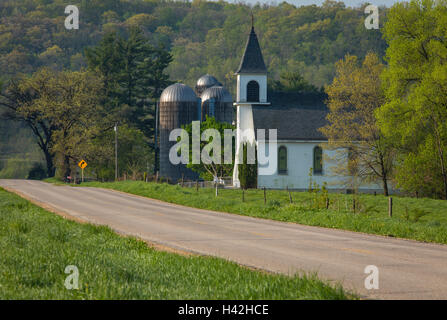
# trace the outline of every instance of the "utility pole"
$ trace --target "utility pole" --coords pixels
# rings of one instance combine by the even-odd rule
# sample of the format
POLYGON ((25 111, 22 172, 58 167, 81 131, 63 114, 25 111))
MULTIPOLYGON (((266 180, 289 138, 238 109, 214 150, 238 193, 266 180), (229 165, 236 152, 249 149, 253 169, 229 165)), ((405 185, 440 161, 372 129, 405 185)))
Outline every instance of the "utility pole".
POLYGON ((118 124, 116 121, 114 129, 115 133, 115 181, 119 180, 118 179, 118 141, 117 136, 118 132, 118 124))

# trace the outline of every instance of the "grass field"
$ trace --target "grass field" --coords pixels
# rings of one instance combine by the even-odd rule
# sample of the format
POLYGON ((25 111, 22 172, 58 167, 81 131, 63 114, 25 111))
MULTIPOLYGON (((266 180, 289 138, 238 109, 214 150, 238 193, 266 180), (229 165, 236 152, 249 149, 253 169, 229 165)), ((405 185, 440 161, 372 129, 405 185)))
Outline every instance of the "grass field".
MULTIPOLYGON (((144 242, 131 238, 121 237, 108 228, 73 222, 46 211, 15 195, 0 188, 0 299, 343 299, 356 297, 346 293, 339 285, 330 285, 321 281, 315 275, 289 277, 258 272, 218 258, 179 255, 155 250, 147 246, 144 242), (67 276, 64 272, 67 265, 76 265, 79 270, 79 290, 69 290, 65 288, 64 283, 67 276)), ((172 188, 167 186, 157 186, 161 188, 172 188)))
POLYGON ((134 180, 108 183, 92 182, 81 184, 85 186, 108 188, 188 206, 276 220, 298 223, 308 225, 342 229, 375 234, 447 244, 447 201, 428 199, 421 199, 393 196, 393 218, 388 217, 388 198, 381 195, 355 195, 357 211, 353 212, 353 199, 354 195, 301 192, 291 192, 293 203, 290 204, 288 193, 284 190, 267 190, 267 203, 264 204, 263 190, 251 190, 245 191, 244 200, 242 203, 242 190, 220 189, 218 197, 215 197, 215 191, 210 188, 199 189, 182 187, 174 185, 138 182, 134 180), (326 197, 329 197, 329 209, 326 209, 326 197))

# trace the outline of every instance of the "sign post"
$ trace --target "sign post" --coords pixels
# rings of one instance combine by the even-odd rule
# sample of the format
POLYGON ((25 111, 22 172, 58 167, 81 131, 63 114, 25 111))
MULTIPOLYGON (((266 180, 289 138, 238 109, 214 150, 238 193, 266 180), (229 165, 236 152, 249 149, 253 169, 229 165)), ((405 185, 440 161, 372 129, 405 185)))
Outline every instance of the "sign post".
POLYGON ((118 123, 115 123, 114 129, 115 133, 115 181, 118 181, 118 140, 117 136, 118 132, 118 123))
POLYGON ((81 160, 78 164, 79 167, 81 168, 82 182, 84 182, 84 169, 87 165, 87 162, 85 160, 81 160))

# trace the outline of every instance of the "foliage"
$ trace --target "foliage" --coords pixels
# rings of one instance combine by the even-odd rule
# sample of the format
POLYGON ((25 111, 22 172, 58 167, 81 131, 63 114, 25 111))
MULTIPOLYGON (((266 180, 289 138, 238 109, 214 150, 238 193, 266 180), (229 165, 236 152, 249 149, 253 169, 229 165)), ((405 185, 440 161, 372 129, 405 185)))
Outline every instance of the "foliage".
MULTIPOLYGON (((151 171, 155 163, 151 150, 146 141, 144 134, 138 129, 126 125, 118 126, 117 136, 118 142, 118 177, 126 176, 134 180, 142 178, 143 172, 151 171)), ((115 178, 115 132, 110 129, 101 135, 93 139, 91 151, 89 154, 89 163, 86 173, 100 181, 113 181, 115 178)))
POLYGON ((229 146, 224 143, 225 131, 230 129, 233 133, 234 126, 225 122, 219 122, 213 117, 206 116, 206 120, 200 123, 200 145, 201 155, 205 152, 209 153, 210 163, 205 163, 202 158, 199 164, 194 164, 192 160, 193 158, 193 151, 192 144, 193 134, 192 123, 183 127, 188 134, 189 144, 189 159, 187 167, 196 172, 205 180, 213 180, 215 177, 220 178, 231 176, 233 170, 234 156, 234 135, 231 139, 231 146, 229 146), (216 130, 220 136, 220 141, 217 142, 219 149, 214 149, 208 150, 206 146, 211 146, 213 144, 215 137, 211 135, 206 139, 204 133, 209 129, 216 130), (224 159, 225 152, 231 153, 231 163, 225 163, 225 157, 224 159))
POLYGON ((33 165, 33 161, 28 161, 18 158, 10 158, 0 162, 0 178, 5 179, 25 179, 33 165))
POLYGON ((165 49, 152 46, 140 27, 131 26, 126 39, 114 32, 107 33, 96 47, 88 48, 85 51, 89 69, 99 73, 103 76, 105 92, 104 103, 111 117, 112 124, 117 122, 131 124, 143 132, 148 141, 152 142, 154 148, 155 116, 155 99, 159 98, 161 92, 170 82, 164 71, 173 58, 165 49))
MULTIPOLYGON (((10 78, 20 70, 25 73, 31 73, 43 66, 52 66, 60 70, 71 68, 77 71, 85 62, 84 48, 96 45, 109 31, 124 34, 133 27, 139 27, 154 46, 162 45, 172 51, 174 60, 169 69, 170 77, 193 86, 200 75, 207 73, 213 74, 234 93, 234 72, 238 66, 250 27, 250 11, 254 12, 256 29, 271 78, 278 81, 282 72, 298 72, 309 82, 319 88, 331 80, 334 73, 334 63, 349 53, 362 58, 372 49, 382 56, 385 49, 385 42, 382 38, 381 30, 366 30, 364 26, 364 5, 356 8, 346 7, 343 2, 327 1, 320 5, 297 6, 284 2, 277 4, 256 4, 204 1, 185 2, 181 1, 111 0, 74 0, 70 4, 77 5, 81 13, 79 30, 67 31, 64 27, 66 1, 16 0, 2 0, 0 4, 1 29, 0 34, 0 68, 5 77, 10 78)), ((386 18, 387 8, 380 8, 381 24, 386 18)))
POLYGON ((47 173, 45 169, 41 163, 35 163, 29 172, 27 178, 27 179, 38 180, 42 180, 46 178, 47 177, 47 173))
POLYGON ((242 146, 242 152, 243 156, 242 163, 238 164, 238 178, 240 182, 241 189, 257 188, 257 181, 258 175, 257 168, 258 170, 257 159, 257 149, 255 145, 244 143, 242 146), (254 150, 254 159, 251 158, 253 157, 249 154, 249 150, 254 150))
POLYGON ((351 180, 356 178, 369 182, 382 181, 384 195, 388 195, 388 182, 391 178, 394 154, 389 142, 380 132, 374 113, 384 102, 384 95, 381 87, 380 76, 384 67, 375 54, 369 53, 365 58, 363 63, 359 66, 357 57, 348 55, 342 60, 337 63, 337 72, 332 84, 325 88, 328 95, 328 102, 329 112, 327 116, 328 124, 320 129, 328 139, 328 147, 337 151, 335 156, 336 164, 332 169, 332 173, 346 178, 351 185, 355 185, 351 180))
POLYGON ((25 178, 33 163, 36 162, 42 162, 41 153, 36 143, 32 132, 26 124, 22 122, 4 121, 1 116, 3 108, 0 106, 0 177, 19 178, 25 178), (10 158, 15 160, 9 162, 10 158), (14 168, 10 167, 8 166, 14 166, 14 168))
POLYGON ((8 110, 7 117, 27 123, 36 137, 37 141, 47 160, 47 173, 50 177, 54 175, 54 157, 60 162, 61 175, 65 176, 70 175, 72 166, 87 155, 83 145, 102 130, 100 122, 103 114, 99 99, 102 88, 102 82, 97 76, 87 72, 55 72, 46 68, 38 70, 32 77, 21 76, 18 80, 13 80, 2 95, 2 103, 8 110))
POLYGON ((299 71, 284 71, 280 73, 280 80, 271 80, 269 85, 271 90, 278 92, 286 92, 307 93, 315 93, 320 92, 315 86, 311 84, 303 78, 299 71))
MULTIPOLYGON (((168 83, 167 76, 163 71, 171 59, 170 55, 162 49, 151 46, 138 28, 132 28, 127 40, 112 33, 107 35, 97 47, 86 50, 90 71, 86 72, 55 71, 48 68, 39 69, 30 77, 21 74, 17 79, 13 79, 2 93, 0 104, 8 111, 2 115, 8 119, 25 122, 37 138, 37 143, 45 156, 48 176, 53 176, 57 165, 59 178, 70 175, 79 160, 84 159, 96 163, 98 167, 90 165, 88 170, 94 172, 98 178, 109 180, 115 166, 104 167, 104 163, 111 164, 113 157, 110 144, 103 144, 109 132, 118 121, 133 126, 134 139, 124 144, 119 158, 121 173, 131 171, 130 175, 135 179, 142 167, 147 168, 150 157, 147 150, 149 146, 154 147, 153 137, 155 129, 154 99, 158 97, 163 87, 168 83), (129 151, 137 145, 140 150, 138 154, 129 151), (144 141, 140 139, 139 133, 143 134, 144 141)), ((153 159, 150 165, 153 169, 153 159)))
POLYGON ((445 154, 447 150, 447 40, 446 36, 447 24, 447 1, 413 0, 408 3, 396 3, 390 11, 384 30, 384 36, 389 45, 385 55, 389 65, 383 75, 386 99, 386 104, 381 107, 377 113, 381 130, 392 141, 399 154, 396 178, 399 187, 409 192, 417 192, 421 195, 437 197, 447 199, 447 160, 445 154))

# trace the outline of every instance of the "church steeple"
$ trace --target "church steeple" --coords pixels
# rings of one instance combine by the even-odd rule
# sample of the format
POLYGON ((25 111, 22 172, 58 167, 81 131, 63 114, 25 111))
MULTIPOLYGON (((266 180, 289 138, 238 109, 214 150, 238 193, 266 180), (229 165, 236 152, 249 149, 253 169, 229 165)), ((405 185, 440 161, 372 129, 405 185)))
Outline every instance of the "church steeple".
POLYGON ((252 22, 251 31, 248 38, 245 49, 240 65, 236 74, 246 73, 265 74, 267 73, 267 71, 263 58, 257 37, 257 36, 254 30, 253 19, 253 14, 252 17, 252 22))
POLYGON ((251 17, 252 20, 251 31, 248 38, 243 56, 239 67, 236 73, 237 77, 237 93, 236 102, 240 104, 254 103, 257 104, 267 104, 267 69, 265 65, 257 37, 254 29, 253 14, 251 17))

